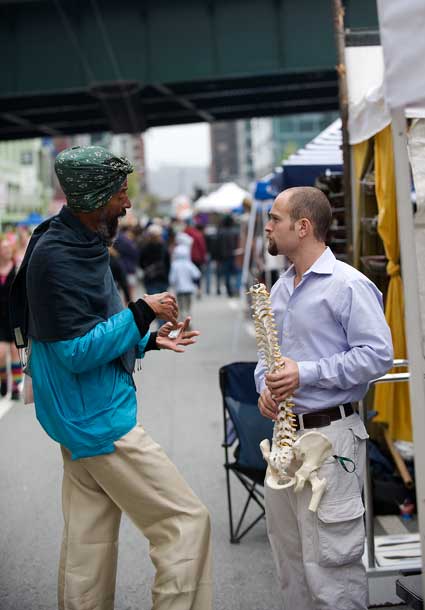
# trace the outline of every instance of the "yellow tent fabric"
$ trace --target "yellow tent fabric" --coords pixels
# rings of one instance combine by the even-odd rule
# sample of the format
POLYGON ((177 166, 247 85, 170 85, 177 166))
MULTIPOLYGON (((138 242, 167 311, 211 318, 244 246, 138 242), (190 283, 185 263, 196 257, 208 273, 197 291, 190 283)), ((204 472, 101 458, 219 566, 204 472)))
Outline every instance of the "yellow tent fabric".
MULTIPOLYGON (((398 232, 396 189, 391 126, 389 126, 375 135, 374 145, 375 163, 375 186, 378 209, 378 231, 383 242, 388 263, 387 272, 390 278, 385 309, 386 318, 392 333, 395 358, 407 358, 404 322, 404 306, 403 287, 400 272, 400 252, 398 232)), ((380 413, 375 420, 388 423, 390 436, 394 439, 412 441, 412 431, 408 383, 388 383, 377 385, 375 391, 375 401, 374 408, 380 413)), ((405 369, 396 369, 400 372, 405 369)))

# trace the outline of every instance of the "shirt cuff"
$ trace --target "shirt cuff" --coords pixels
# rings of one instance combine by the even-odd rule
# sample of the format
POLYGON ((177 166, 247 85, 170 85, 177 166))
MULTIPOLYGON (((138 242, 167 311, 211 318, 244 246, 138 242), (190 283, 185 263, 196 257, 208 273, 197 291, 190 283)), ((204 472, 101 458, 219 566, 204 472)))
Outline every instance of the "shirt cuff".
POLYGON ((302 362, 297 362, 299 371, 299 386, 301 387, 307 385, 314 385, 319 379, 319 374, 318 363, 314 361, 300 361, 302 362))
POLYGON ((256 385, 257 393, 261 395, 261 394, 266 387, 265 379, 263 376, 257 383, 256 385))

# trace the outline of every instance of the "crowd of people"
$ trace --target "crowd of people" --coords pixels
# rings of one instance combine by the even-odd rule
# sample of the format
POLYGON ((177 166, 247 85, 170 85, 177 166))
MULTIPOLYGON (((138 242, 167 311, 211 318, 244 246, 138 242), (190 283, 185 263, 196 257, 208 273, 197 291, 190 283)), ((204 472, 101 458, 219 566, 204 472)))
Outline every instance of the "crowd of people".
POLYGON ((184 222, 173 220, 169 221, 159 218, 153 218, 143 226, 139 224, 121 225, 116 241, 110 248, 111 268, 116 282, 126 303, 133 299, 139 287, 149 294, 172 290, 176 295, 182 311, 189 316, 191 312, 191 304, 194 297, 201 298, 202 294, 222 294, 231 297, 239 295, 242 269, 241 229, 239 225, 231 215, 224 215, 218 224, 206 224, 196 216, 184 222))
MULTIPOLYGON (((176 296, 182 319, 192 315, 193 299, 212 294, 234 297, 240 294, 245 234, 245 227, 241 219, 229 214, 221 216, 215 223, 206 223, 202 216, 190 218, 184 221, 156 217, 148 220, 143 224, 138 222, 122 223, 113 244, 109 248, 109 262, 113 277, 125 306, 142 293, 150 295, 171 290, 176 296)), ((0 396, 10 395, 12 400, 20 400, 22 387, 22 370, 19 354, 13 339, 9 317, 9 295, 11 285, 23 259, 33 227, 18 226, 4 232, 0 239, 0 396)))
POLYGON ((9 296, 11 286, 24 255, 29 239, 29 231, 27 227, 19 227, 15 230, 6 232, 0 239, 0 396, 4 397, 10 393, 10 398, 15 401, 20 399, 21 394, 22 368, 19 354, 14 342, 9 316, 9 296))

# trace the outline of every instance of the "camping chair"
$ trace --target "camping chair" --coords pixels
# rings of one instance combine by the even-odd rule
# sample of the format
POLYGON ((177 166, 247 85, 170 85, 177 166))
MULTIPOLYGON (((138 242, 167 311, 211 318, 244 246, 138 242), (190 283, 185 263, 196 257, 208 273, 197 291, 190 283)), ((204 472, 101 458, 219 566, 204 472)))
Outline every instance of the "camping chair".
POLYGON ((255 390, 254 376, 255 362, 235 362, 220 368, 219 373, 220 386, 223 402, 224 439, 225 463, 230 531, 230 543, 238 543, 246 533, 252 529, 265 515, 264 502, 264 494, 259 488, 263 487, 266 468, 266 464, 262 456, 259 444, 265 438, 272 439, 273 427, 273 421, 265 418, 261 415, 257 405, 259 395, 255 390), (248 495, 235 528, 234 521, 231 490, 231 472, 245 489, 248 495), (260 509, 260 514, 244 527, 245 517, 252 500, 260 509), (234 461, 229 460, 230 449, 234 447, 233 453, 234 461))

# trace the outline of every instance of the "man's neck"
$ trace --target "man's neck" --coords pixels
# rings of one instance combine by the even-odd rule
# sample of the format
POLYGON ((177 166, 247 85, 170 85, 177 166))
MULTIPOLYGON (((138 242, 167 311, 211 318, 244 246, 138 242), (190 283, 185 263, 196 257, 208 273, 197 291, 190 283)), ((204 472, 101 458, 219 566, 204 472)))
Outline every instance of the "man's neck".
POLYGON ((86 227, 93 232, 97 232, 98 226, 98 215, 96 211, 87 213, 78 212, 71 210, 72 214, 86 227))
POLYGON ((316 261, 323 254, 327 247, 325 243, 321 242, 316 242, 308 248, 296 254, 293 258, 294 267, 296 272, 295 281, 295 285, 298 285, 301 281, 304 274, 316 261))

